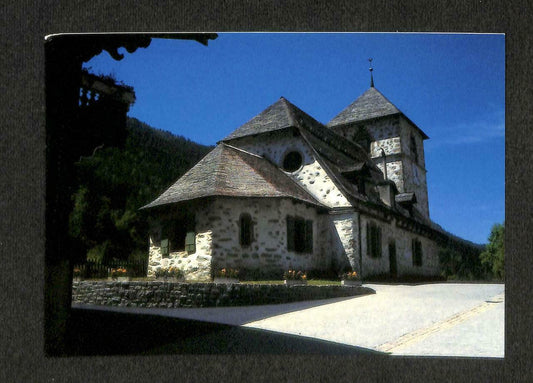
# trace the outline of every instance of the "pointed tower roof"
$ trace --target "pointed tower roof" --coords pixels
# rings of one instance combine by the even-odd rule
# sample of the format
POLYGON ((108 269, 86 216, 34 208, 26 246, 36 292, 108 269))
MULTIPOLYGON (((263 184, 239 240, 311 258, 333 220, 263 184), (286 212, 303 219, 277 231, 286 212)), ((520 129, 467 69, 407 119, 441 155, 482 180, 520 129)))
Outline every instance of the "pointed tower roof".
POLYGON ((343 110, 329 122, 327 124, 328 127, 332 127, 342 125, 378 118, 400 114, 405 117, 408 121, 418 129, 424 139, 430 138, 378 90, 372 86, 360 96, 351 104, 343 110))
POLYGON ((318 206, 324 206, 288 176, 264 158, 226 144, 221 143, 156 199, 142 208, 149 208, 162 205, 212 196, 247 197, 285 197, 294 199, 318 206))

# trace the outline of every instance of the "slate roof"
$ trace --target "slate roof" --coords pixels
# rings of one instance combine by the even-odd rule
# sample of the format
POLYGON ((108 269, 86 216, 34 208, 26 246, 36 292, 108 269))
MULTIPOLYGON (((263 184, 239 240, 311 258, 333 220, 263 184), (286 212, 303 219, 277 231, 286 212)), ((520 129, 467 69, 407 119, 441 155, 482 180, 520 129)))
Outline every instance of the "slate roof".
MULTIPOLYGON (((368 158, 366 152, 358 145, 337 134, 291 103, 283 97, 269 107, 246 123, 241 126, 221 141, 228 142, 238 138, 276 131, 289 128, 296 128, 304 135, 309 136, 305 133, 310 133, 316 138, 313 145, 319 152, 322 148, 323 153, 328 149, 322 146, 326 144, 334 149, 359 161, 364 161, 368 158)), ((337 157, 338 153, 330 153, 331 160, 337 157)))
POLYGON ((269 107, 233 132, 221 141, 231 143, 234 139, 291 128, 296 129, 306 142, 315 150, 329 170, 331 174, 349 195, 359 200, 369 200, 366 196, 358 192, 356 186, 343 177, 341 169, 353 167, 354 163, 367 163, 369 167, 381 174, 362 147, 339 135, 316 120, 283 97, 281 97, 278 101, 269 107))
POLYGON ((289 103, 285 98, 281 97, 279 100, 238 128, 221 141, 226 141, 242 137, 264 133, 287 128, 291 126, 295 126, 296 122, 289 110, 289 103))
POLYGON ((261 157, 223 143, 217 146, 198 163, 156 199, 142 208, 147 208, 205 197, 216 196, 263 197, 287 197, 315 205, 324 206, 282 171, 265 159, 261 157))
POLYGON ((337 126, 378 118, 400 114, 405 117, 421 134, 424 139, 429 138, 423 131, 406 116, 391 102, 380 92, 375 87, 371 87, 360 96, 356 100, 343 110, 330 121, 326 125, 331 128, 337 126))

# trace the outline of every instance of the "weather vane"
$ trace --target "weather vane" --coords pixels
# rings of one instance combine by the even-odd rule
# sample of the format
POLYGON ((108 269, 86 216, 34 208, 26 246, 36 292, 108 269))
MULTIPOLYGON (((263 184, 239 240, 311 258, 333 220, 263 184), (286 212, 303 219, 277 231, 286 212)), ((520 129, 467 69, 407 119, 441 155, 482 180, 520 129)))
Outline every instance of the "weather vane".
POLYGON ((373 87, 374 87, 373 74, 372 62, 373 60, 374 59, 370 58, 368 60, 370 64, 370 68, 369 69, 371 76, 371 81, 370 86, 373 87))

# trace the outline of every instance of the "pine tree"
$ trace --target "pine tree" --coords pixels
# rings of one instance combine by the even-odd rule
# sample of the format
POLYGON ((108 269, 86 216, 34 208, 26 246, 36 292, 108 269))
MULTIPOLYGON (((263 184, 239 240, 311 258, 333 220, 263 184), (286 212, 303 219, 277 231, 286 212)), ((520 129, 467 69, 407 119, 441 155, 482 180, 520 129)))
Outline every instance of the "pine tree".
POLYGON ((505 248, 504 243, 505 229, 504 224, 495 224, 492 228, 485 251, 481 252, 480 258, 482 263, 493 276, 503 280, 505 275, 504 264, 505 266, 504 258, 505 248))

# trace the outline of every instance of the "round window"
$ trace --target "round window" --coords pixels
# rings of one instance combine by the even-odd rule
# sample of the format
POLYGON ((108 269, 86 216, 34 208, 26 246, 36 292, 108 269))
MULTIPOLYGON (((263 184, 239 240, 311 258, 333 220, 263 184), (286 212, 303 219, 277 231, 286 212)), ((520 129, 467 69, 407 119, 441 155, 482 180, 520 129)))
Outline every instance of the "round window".
POLYGON ((299 152, 295 151, 293 151, 286 154, 283 161, 283 168, 284 170, 289 172, 293 172, 297 170, 301 167, 303 161, 302 156, 299 152))

